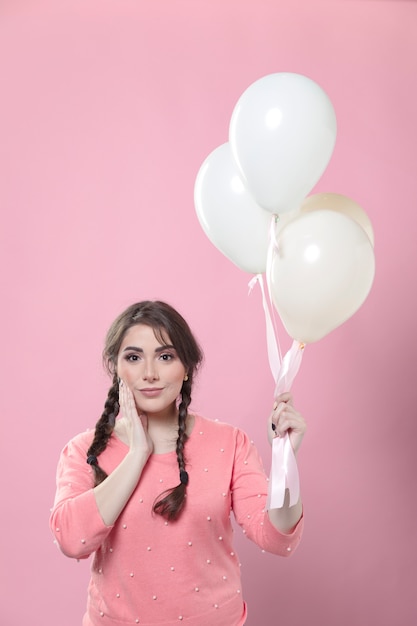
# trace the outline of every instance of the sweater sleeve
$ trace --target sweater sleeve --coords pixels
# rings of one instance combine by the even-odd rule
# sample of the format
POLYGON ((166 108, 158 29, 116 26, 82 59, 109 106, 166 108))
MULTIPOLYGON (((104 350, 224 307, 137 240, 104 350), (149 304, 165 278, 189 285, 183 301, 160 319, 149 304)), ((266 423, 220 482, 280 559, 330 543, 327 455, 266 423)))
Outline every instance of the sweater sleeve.
POLYGON ((255 446, 244 432, 236 428, 236 447, 231 489, 232 493, 232 508, 237 522, 243 528, 243 532, 263 550, 282 556, 290 556, 299 544, 303 529, 303 517, 298 523, 291 533, 284 533, 275 528, 270 521, 266 508, 268 485, 268 478, 265 473, 261 459, 255 446))
POLYGON ((50 516, 50 527, 61 550, 66 556, 79 559, 86 558, 99 547, 111 530, 113 526, 106 526, 103 521, 98 510, 93 489, 94 483, 93 472, 86 462, 86 451, 89 445, 85 437, 79 436, 70 441, 63 450, 58 463, 56 480, 57 486, 54 504, 50 516))

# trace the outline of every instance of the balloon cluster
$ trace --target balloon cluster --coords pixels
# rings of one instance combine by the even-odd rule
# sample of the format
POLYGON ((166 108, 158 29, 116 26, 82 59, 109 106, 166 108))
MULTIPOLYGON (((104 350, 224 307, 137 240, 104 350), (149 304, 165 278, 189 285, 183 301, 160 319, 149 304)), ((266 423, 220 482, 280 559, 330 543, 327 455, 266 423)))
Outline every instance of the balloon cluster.
POLYGON ((203 162, 196 178, 194 194, 197 215, 203 229, 210 240, 221 252, 241 269, 254 274, 266 273, 272 301, 289 335, 296 341, 310 343, 319 340, 353 315, 364 302, 372 286, 375 268, 372 225, 364 210, 354 201, 340 194, 324 193, 308 196, 326 168, 333 152, 336 138, 336 118, 333 106, 325 92, 311 79, 296 73, 275 73, 256 80, 240 97, 232 113, 229 130, 229 141, 216 148, 203 162))

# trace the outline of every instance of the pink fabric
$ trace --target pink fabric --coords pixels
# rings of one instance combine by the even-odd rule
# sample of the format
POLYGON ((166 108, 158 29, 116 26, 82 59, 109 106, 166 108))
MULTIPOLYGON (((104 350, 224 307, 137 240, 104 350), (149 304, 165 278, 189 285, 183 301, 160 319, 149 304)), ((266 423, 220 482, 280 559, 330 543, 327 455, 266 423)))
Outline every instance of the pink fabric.
MULTIPOLYGON (((50 520, 51 528, 62 551, 72 558, 85 558, 95 551, 88 594, 88 609, 83 622, 83 626, 149 625, 162 624, 169 626, 183 622, 191 626, 239 626, 245 622, 246 608, 242 597, 239 561, 232 544, 231 510, 247 536, 265 550, 281 556, 290 556, 300 541, 303 524, 302 519, 290 535, 279 533, 272 525, 265 510, 268 481, 256 449, 245 433, 235 427, 196 416, 194 428, 185 448, 189 477, 186 508, 179 521, 167 523, 162 517, 151 514, 154 500, 163 490, 178 484, 178 467, 175 453, 151 456, 128 503, 114 526, 108 527, 103 523, 95 503, 92 470, 86 462, 86 451, 92 438, 93 432, 83 433, 72 439, 62 452, 57 471, 57 492, 50 520)), ((106 450, 100 457, 100 464, 108 474, 118 465, 127 452, 127 447, 113 436, 106 450)))

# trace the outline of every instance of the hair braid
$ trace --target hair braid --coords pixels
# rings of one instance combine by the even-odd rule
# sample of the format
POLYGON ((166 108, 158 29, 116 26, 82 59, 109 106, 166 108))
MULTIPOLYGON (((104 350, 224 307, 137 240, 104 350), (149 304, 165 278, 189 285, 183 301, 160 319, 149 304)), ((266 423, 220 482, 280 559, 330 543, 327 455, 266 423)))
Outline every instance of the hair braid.
POLYGON ((178 429, 178 435, 176 445, 177 460, 180 473, 180 483, 175 487, 164 492, 161 498, 154 504, 153 511, 169 520, 177 520, 185 505, 186 497, 186 487, 188 483, 188 474, 185 470, 185 465, 184 448, 188 437, 186 431, 188 411, 188 407, 191 402, 191 394, 192 380, 190 376, 187 381, 184 381, 181 392, 181 402, 179 406, 178 429))
POLYGON ((107 398, 104 406, 104 410, 96 425, 94 438, 87 452, 87 462, 93 467, 95 476, 95 486, 101 483, 107 476, 106 472, 98 465, 97 458, 106 448, 111 435, 114 429, 115 421, 119 411, 119 392, 118 377, 114 373, 112 385, 109 390, 107 398))

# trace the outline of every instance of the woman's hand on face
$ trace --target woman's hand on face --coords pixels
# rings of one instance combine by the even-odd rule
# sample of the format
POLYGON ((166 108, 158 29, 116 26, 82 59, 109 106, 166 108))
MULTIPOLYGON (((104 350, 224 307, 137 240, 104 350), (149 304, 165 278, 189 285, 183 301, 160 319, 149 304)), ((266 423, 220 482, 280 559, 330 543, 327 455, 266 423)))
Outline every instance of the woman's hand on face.
POLYGON ((131 450, 145 453, 148 457, 153 451, 153 443, 148 432, 148 420, 145 414, 138 415, 132 391, 130 389, 124 381, 120 380, 119 387, 119 401, 121 416, 116 420, 115 431, 118 436, 129 445, 131 450))
POLYGON ((302 416, 294 407, 292 393, 286 392, 281 394, 277 397, 268 420, 268 438, 271 444, 274 437, 281 437, 288 433, 292 447, 296 454, 300 446, 306 430, 306 424, 302 416))

